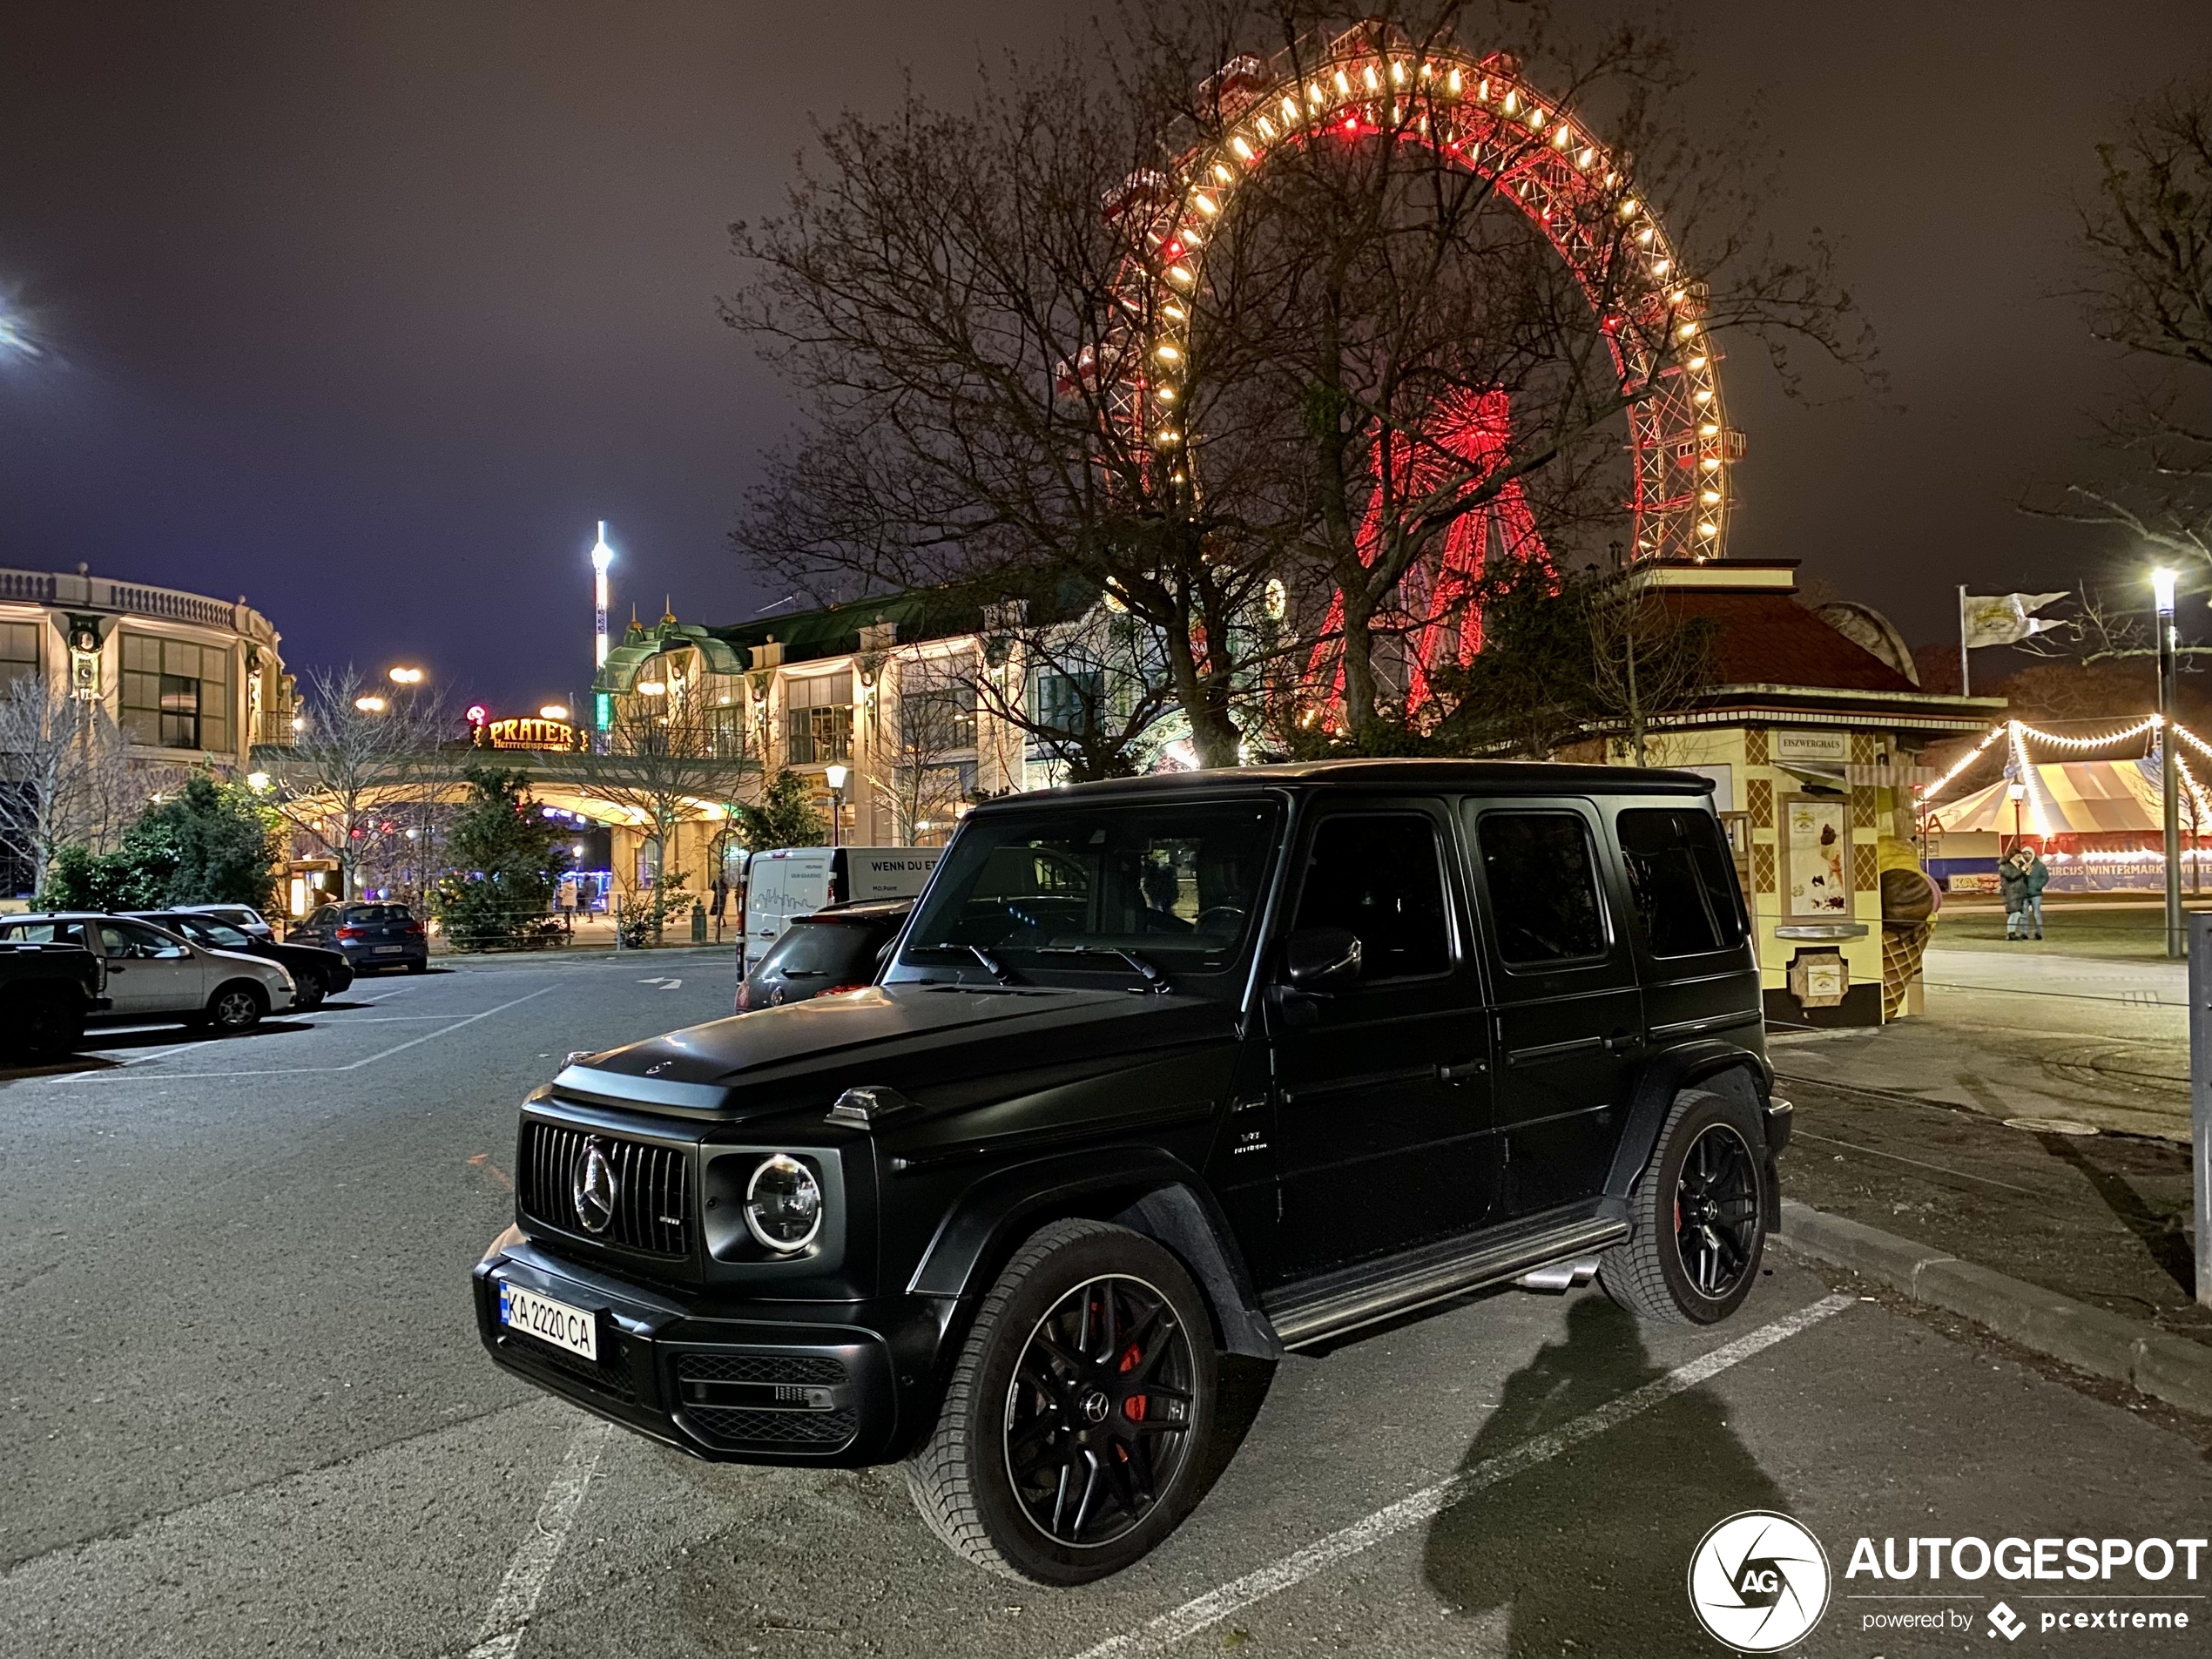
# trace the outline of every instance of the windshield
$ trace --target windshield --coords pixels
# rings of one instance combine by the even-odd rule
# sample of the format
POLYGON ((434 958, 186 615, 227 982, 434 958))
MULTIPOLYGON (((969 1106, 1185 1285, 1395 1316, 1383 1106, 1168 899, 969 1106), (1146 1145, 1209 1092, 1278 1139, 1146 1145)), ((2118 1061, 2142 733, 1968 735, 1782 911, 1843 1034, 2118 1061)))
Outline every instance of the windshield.
POLYGON ((897 923, 799 921, 794 922, 759 963, 751 977, 757 979, 813 979, 840 983, 867 983, 874 978, 877 955, 897 923))
POLYGON ((404 922, 412 920, 408 908, 403 904, 370 904, 348 907, 343 917, 349 923, 373 922, 404 922))
POLYGON ((252 941, 246 934, 224 923, 196 917, 180 917, 162 924, 210 948, 226 950, 242 949, 249 947, 252 941))
POLYGON ((1042 968, 1130 973, 1126 952, 1168 974, 1216 973, 1231 966, 1249 934, 1275 840, 1278 808, 1270 802, 1084 806, 971 819, 948 849, 901 953, 901 961, 917 966, 981 965, 978 950, 1029 975, 1042 968))

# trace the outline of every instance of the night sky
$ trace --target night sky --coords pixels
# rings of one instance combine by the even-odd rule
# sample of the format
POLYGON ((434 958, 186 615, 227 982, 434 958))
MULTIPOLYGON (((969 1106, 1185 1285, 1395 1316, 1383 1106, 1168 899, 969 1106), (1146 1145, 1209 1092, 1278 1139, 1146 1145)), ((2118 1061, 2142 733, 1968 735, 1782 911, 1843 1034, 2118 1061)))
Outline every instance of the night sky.
MULTIPOLYGON (((784 429, 790 403, 714 310, 735 279, 725 226, 773 209, 812 113, 888 109, 907 71, 930 92, 960 95, 979 54, 1039 44, 1090 8, 1039 1, 838 6, 494 3, 133 6, 25 2, 11 9, 0 75, 0 285, 48 346, 40 361, 0 365, 0 565, 123 577, 252 601, 276 621, 292 667, 411 661, 507 711, 581 689, 590 675, 589 544, 602 516, 619 551, 617 612, 727 623, 780 597, 738 566, 725 538, 759 452, 784 429)), ((2114 358, 2082 327, 2067 238, 2120 98, 2212 62, 2212 8, 2201 0, 1729 6, 1686 9, 1700 75, 1695 119, 1777 159, 1772 223, 1785 233, 1821 226, 1881 336, 1891 395, 1804 409, 1786 402, 1753 347, 1737 351, 1725 384, 1734 422, 1749 433, 1730 551, 1803 559, 1808 577, 1885 610, 1915 642, 1953 630, 1953 588, 2064 587, 2132 562, 2111 535, 2033 522, 2015 507, 2030 487, 2084 471, 2092 413, 2120 384, 2114 358)))

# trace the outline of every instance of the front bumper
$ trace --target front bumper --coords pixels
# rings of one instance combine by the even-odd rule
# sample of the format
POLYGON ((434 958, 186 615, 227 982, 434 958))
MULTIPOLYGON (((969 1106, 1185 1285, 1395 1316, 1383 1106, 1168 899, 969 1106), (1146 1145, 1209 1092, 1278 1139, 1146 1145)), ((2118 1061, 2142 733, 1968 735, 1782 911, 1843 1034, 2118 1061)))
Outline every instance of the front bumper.
POLYGON ((847 1467, 886 1462, 902 1454, 927 1418, 931 1363, 941 1331, 941 1309, 927 1298, 825 1305, 731 1301, 637 1285, 553 1255, 511 1228, 498 1237, 473 1271, 473 1291, 480 1337, 495 1363, 583 1408, 702 1459, 719 1461, 847 1467), (598 1314, 600 1359, 596 1365, 499 1324, 499 1285, 503 1280, 598 1314))

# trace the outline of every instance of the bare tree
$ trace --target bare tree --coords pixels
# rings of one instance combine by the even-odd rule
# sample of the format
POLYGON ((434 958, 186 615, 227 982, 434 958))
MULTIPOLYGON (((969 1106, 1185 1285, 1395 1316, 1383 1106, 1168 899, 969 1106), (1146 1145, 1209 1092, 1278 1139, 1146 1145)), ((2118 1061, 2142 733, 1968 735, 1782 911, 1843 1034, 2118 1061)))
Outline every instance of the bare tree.
POLYGON ((774 460, 735 537, 739 550, 826 598, 950 583, 1014 594, 1069 581, 1092 603, 1109 596, 1150 629, 1198 752, 1213 764, 1234 764, 1241 619, 1268 578, 1242 531, 1197 492, 1186 466, 1161 450, 1126 407, 1148 353, 1143 307, 1126 279, 1161 178, 1162 138, 1186 111, 1189 86, 1218 62, 1217 28, 1163 24, 1144 48, 1181 65, 1177 74, 1116 73, 1076 48, 986 78, 969 109, 943 110, 916 94, 881 122, 848 115, 824 130, 781 214, 732 231, 748 276, 724 313, 800 392, 807 420, 803 439, 774 460))
MULTIPOLYGON (((1758 340, 1794 372, 1800 345, 1857 368, 1871 351, 1817 247, 1785 258, 1757 234, 1754 196, 1727 159, 1670 138, 1656 107, 1676 78, 1663 44, 1626 32, 1587 46, 1551 33, 1542 7, 1423 0, 1358 10, 1304 0, 1217 0, 1199 6, 1142 5, 1092 62, 1076 51, 989 79, 972 110, 946 113, 915 98, 889 122, 840 121, 779 217, 736 232, 752 280, 728 310, 808 400, 812 431, 754 498, 737 544, 775 570, 851 590, 1047 574, 1075 580, 1150 627, 1202 763, 1234 764, 1244 700, 1284 654, 1332 647, 1354 735, 1386 719, 1376 644, 1408 631, 1406 585, 1454 526, 1512 492, 1548 494, 1554 527, 1615 508, 1620 428, 1710 367, 1709 333, 1758 340), (1505 109, 1477 154, 1447 141, 1444 86, 1405 72, 1460 36, 1536 64, 1559 108, 1603 110, 1608 156, 1637 151, 1643 186, 1669 199, 1669 248, 1620 169, 1560 159, 1560 134, 1505 109), (1242 176, 1236 162, 1259 84, 1325 87, 1349 71, 1376 77, 1325 141, 1286 142, 1242 176), (1516 193, 1558 166, 1601 179, 1537 213, 1516 193), (1511 421, 1478 444, 1447 431, 1482 399, 1511 401, 1511 421), (1271 637, 1254 624, 1273 583, 1290 591, 1293 628, 1271 637), (1207 195, 1212 170, 1238 179, 1225 207, 1207 195), (1174 418, 1134 415, 1130 403, 1173 398, 1174 418)), ((1467 586, 1423 594, 1422 626, 1449 619, 1469 603, 1467 586)))
POLYGON ((644 833, 659 873, 656 886, 673 887, 691 873, 666 867, 678 824, 693 820, 730 820, 732 811, 759 791, 762 767, 746 723, 727 708, 710 705, 697 696, 675 697, 665 693, 657 698, 640 696, 618 698, 604 753, 582 753, 565 759, 566 773, 598 799, 627 812, 644 833))
POLYGON ((42 895, 54 858, 63 847, 80 844, 97 853, 108 851, 155 792, 182 775, 178 769, 133 766, 123 735, 101 701, 72 697, 38 675, 24 675, 0 688, 0 848, 10 849, 31 869, 35 893, 42 895))
MULTIPOLYGON (((2204 415, 2212 368, 2212 79, 2172 85, 2124 107, 2118 139, 2098 145, 2100 173, 2096 194, 2080 208, 2077 243, 2090 278, 2081 293, 2091 329, 2123 352, 2138 372, 2128 393, 2098 423, 2101 444, 2116 465, 2109 477, 2069 484, 2058 503, 2030 501, 2030 511, 2124 530, 2131 548, 2148 549, 2179 566, 2212 569, 2212 418, 2204 415)), ((2094 620, 2085 637, 2094 641, 2101 632, 2094 620)))
POLYGON ((1662 594, 1640 591, 1633 582, 1616 579, 1590 591, 1585 603, 1591 668, 1589 702, 1599 725, 1615 734, 1639 767, 1652 765, 1652 730, 1656 717, 1682 711, 1712 680, 1712 642, 1715 628, 1710 619, 1679 617, 1662 594))
POLYGON ((355 896, 363 867, 395 861, 408 827, 423 830, 427 794, 436 790, 434 761, 448 721, 436 693, 390 695, 349 664, 341 671, 314 674, 289 746, 266 755, 273 802, 291 829, 339 867, 341 899, 355 896))
MULTIPOLYGON (((1026 747, 1040 750, 1055 781, 1083 782, 1143 771, 1160 745, 1160 732, 1180 704, 1167 651, 1154 625, 1120 605, 1098 604, 1077 617, 1055 616, 1015 603, 989 611, 983 643, 988 661, 1002 671, 978 675, 978 701, 997 723, 1021 733, 1026 747)), ((1242 664, 1250 672, 1262 653, 1244 652, 1242 664)))
POLYGON ((914 846, 926 828, 948 829, 957 808, 968 799, 971 786, 964 783, 957 756, 976 744, 977 684, 972 663, 941 658, 893 658, 889 711, 872 746, 873 764, 867 775, 873 788, 892 806, 894 843, 914 846))

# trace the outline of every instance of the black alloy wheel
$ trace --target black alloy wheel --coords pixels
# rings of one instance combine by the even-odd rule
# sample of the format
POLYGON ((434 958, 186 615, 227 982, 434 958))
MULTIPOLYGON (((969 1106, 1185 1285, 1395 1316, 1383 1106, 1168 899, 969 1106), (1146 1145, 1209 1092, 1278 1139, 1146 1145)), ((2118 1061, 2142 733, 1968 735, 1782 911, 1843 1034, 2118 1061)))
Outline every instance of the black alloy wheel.
POLYGON ((207 1017, 218 1030, 226 1032, 244 1031, 258 1023, 264 1011, 264 1000, 258 988, 241 982, 233 982, 219 988, 208 1004, 207 1017))
POLYGON ((327 989, 325 981, 320 974, 303 970, 294 975, 295 989, 294 1011, 307 1011, 320 1007, 326 999, 327 989))
POLYGON ((1032 1525, 1054 1542, 1075 1548, 1109 1542, 1139 1525, 1173 1482, 1190 1449, 1194 1366, 1189 1339, 1172 1307, 1157 1289, 1137 1278, 1114 1276, 1094 1279, 1069 1291, 1038 1323, 1016 1364, 1005 1406, 1004 1453, 1015 1494, 1032 1525))
POLYGON ((1644 1318, 1659 1323, 1714 1324, 1733 1313, 1749 1295, 1759 1274, 1775 1174, 1758 1110, 1749 1090, 1724 1082, 1715 1089, 1689 1089, 1677 1096, 1630 1201, 1630 1236, 1601 1257, 1599 1284, 1611 1299, 1644 1318))
POLYGON ((1676 1182, 1675 1224, 1676 1247, 1689 1280, 1701 1296, 1718 1301, 1732 1291, 1751 1267, 1758 1227, 1759 1189, 1751 1151, 1734 1125, 1717 1122, 1703 1130, 1693 1143, 1676 1182))
POLYGON ((1171 1534, 1203 1496, 1220 1369, 1211 1307, 1182 1261, 1156 1240, 1123 1227, 1084 1218, 1048 1224, 1019 1246, 978 1309, 949 1379, 936 1422, 907 1465, 910 1490, 926 1522, 956 1554, 1003 1575, 1059 1587, 1086 1583, 1130 1567, 1171 1534))

